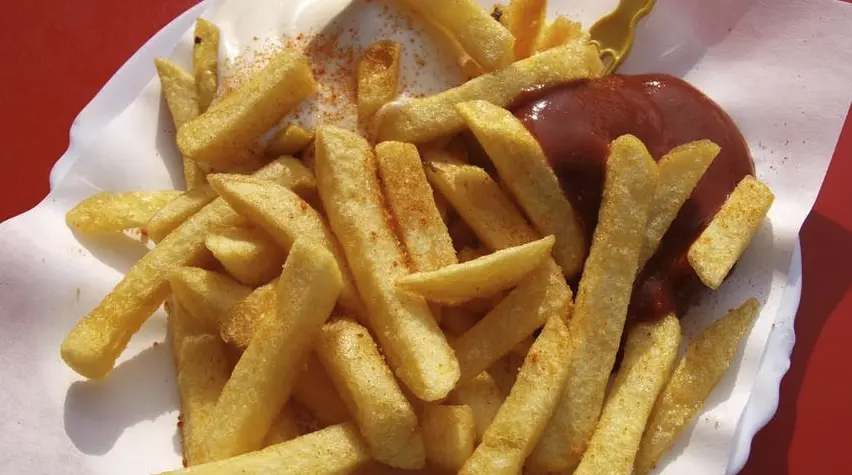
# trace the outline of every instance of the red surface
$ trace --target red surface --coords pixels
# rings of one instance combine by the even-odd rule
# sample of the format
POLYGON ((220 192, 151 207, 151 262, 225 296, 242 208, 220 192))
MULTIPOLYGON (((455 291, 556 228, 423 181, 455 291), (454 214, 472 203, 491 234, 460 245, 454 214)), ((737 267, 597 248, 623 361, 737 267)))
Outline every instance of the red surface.
MULTIPOLYGON (((67 133, 74 117, 116 70, 147 38, 196 1, 192 0, 88 0, 84 2, 29 0, 21 2, 5 2, 0 17, 0 156, 0 221, 32 208, 48 191, 48 170, 67 147, 67 133)), ((852 121, 848 119, 817 203, 802 231, 804 290, 796 325, 797 338, 791 369, 782 383, 780 409, 774 420, 756 437, 750 460, 742 474, 787 474, 850 473, 849 459, 852 440, 848 428, 852 426, 852 352, 849 343, 852 332, 852 216, 849 210, 852 198, 852 121)))

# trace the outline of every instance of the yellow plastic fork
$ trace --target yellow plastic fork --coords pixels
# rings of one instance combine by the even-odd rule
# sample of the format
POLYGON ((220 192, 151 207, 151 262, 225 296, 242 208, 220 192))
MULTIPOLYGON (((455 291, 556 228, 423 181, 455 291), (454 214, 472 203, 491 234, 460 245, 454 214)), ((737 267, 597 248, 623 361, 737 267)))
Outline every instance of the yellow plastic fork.
POLYGON ((613 11, 596 22, 589 30, 592 43, 596 45, 605 68, 604 74, 610 74, 616 70, 628 55, 633 43, 637 23, 650 12, 656 0, 620 0, 618 7, 613 11))

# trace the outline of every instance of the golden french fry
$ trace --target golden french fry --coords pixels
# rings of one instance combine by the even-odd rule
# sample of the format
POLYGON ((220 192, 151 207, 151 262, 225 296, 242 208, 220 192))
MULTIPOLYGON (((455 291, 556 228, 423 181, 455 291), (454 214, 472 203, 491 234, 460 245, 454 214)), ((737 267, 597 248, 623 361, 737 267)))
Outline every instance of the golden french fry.
POLYGON ((183 341, 189 336, 209 334, 216 334, 215 323, 205 318, 200 319, 192 315, 172 294, 163 304, 168 316, 167 321, 167 330, 171 344, 176 367, 178 366, 178 361, 183 341))
POLYGON ((418 426, 417 416, 400 388, 367 330, 354 322, 343 319, 325 324, 316 343, 316 352, 364 437, 373 457, 380 462, 396 467, 416 469, 425 466, 424 442, 418 426))
MULTIPOLYGON (((167 297, 169 290, 167 278, 170 271, 178 267, 195 265, 209 255, 204 245, 205 236, 211 232, 238 224, 242 218, 221 199, 216 199, 187 220, 171 233, 134 265, 121 281, 93 310, 80 320, 63 341, 60 352, 64 361, 79 374, 89 378, 102 378, 111 370, 116 359, 126 346, 130 338, 167 297)), ((255 177, 273 181, 280 180, 287 168, 275 160, 254 174, 255 177)))
POLYGON ((598 222, 579 285, 573 319, 568 323, 572 348, 570 356, 561 363, 568 368, 569 375, 555 412, 528 463, 531 473, 571 470, 576 467, 586 449, 600 414, 605 392, 620 343, 633 284, 637 272, 640 247, 658 177, 656 164, 640 140, 625 134, 611 143, 598 222))
POLYGON ((476 435, 476 424, 472 409, 465 405, 449 405, 427 404, 422 415, 423 437, 426 450, 426 456, 431 466, 448 471, 458 471, 473 452, 476 435))
POLYGON ((397 287, 416 293, 432 301, 447 305, 456 305, 475 298, 483 298, 514 287, 527 275, 542 264, 549 257, 554 241, 554 236, 549 236, 524 245, 501 250, 468 262, 453 265, 429 272, 420 272, 409 275, 397 280, 397 287))
POLYGON ((678 354, 681 337, 679 320, 671 313, 657 321, 637 323, 628 333, 623 361, 587 449, 574 475, 595 475, 628 474, 632 472, 634 460, 647 420, 655 401, 670 375, 678 354))
POLYGON ((547 0, 510 0, 508 4, 508 29, 515 39, 514 50, 514 57, 516 61, 535 54, 535 46, 546 20, 547 0))
POLYGON ((394 282, 408 272, 405 257, 388 222, 376 173, 375 158, 366 140, 351 132, 334 127, 323 127, 317 130, 316 151, 316 172, 319 191, 332 228, 339 239, 352 268, 358 288, 365 297, 370 325, 397 376, 421 399, 431 401, 445 397, 454 386, 459 376, 458 363, 447 341, 422 297, 397 291, 394 282))
POLYGON ((649 472, 680 433, 700 411, 715 386, 730 366, 741 339, 747 333, 759 311, 760 305, 756 299, 751 298, 706 329, 689 343, 685 354, 678 364, 673 374, 658 398, 651 413, 637 453, 634 467, 636 475, 644 475, 649 472))
POLYGON ((185 124, 178 130, 177 137, 178 146, 183 155, 197 162, 223 166, 239 163, 258 138, 268 131, 292 108, 315 91, 316 85, 306 60, 301 54, 286 49, 273 56, 267 65, 244 84, 227 95, 198 117, 185 124))
POLYGON ((247 348, 258 322, 265 318, 276 313, 276 302, 275 297, 278 280, 277 278, 269 283, 257 288, 243 300, 234 305, 220 321, 220 333, 223 340, 240 348, 247 348))
POLYGON ((313 132, 305 129, 297 124, 288 124, 277 132, 269 141, 266 146, 266 154, 277 156, 284 155, 295 155, 305 150, 313 140, 314 136, 313 132))
POLYGON ((390 208, 398 226, 404 244, 415 271, 420 272, 433 271, 454 264, 458 262, 451 238, 438 210, 432 190, 427 181, 417 149, 414 145, 397 142, 382 142, 377 145, 375 149, 382 186, 390 208))
POLYGON ((66 214, 66 221, 69 227, 76 230, 91 233, 118 232, 126 229, 141 228, 145 227, 150 219, 156 212, 170 201, 181 195, 180 191, 123 192, 114 193, 110 192, 100 192, 80 202, 66 214))
POLYGON ((156 243, 162 241, 166 236, 189 218, 215 199, 218 195, 207 185, 200 185, 193 188, 170 201, 160 208, 150 219, 147 224, 148 236, 156 243))
POLYGON ((512 60, 514 39, 510 33, 490 16, 478 3, 472 0, 401 0, 408 6, 431 23, 447 31, 476 62, 488 71, 507 66, 512 60))
POLYGON ((585 258, 586 242, 583 229, 573 205, 567 199, 555 174, 538 142, 521 122, 508 111, 484 101, 473 101, 458 104, 456 108, 494 164, 502 180, 539 231, 543 234, 552 234, 557 238, 553 251, 554 258, 569 279, 581 270, 585 258))
POLYGON ((301 238, 294 244, 285 264, 276 290, 277 316, 258 322, 256 331, 223 390, 211 417, 216 423, 210 428, 207 441, 208 456, 213 460, 219 460, 259 449, 274 419, 287 401, 302 364, 325 321, 330 315, 342 287, 342 279, 334 257, 324 248, 301 238))
POLYGON ((286 256, 285 251, 263 230, 255 228, 232 227, 207 236, 204 243, 214 256, 236 280, 245 285, 256 286, 266 284, 279 275, 286 256))
POLYGON ((492 423, 486 430, 480 444, 459 473, 461 475, 474 475, 517 474, 521 471, 525 458, 529 455, 543 431, 554 410, 569 370, 564 362, 570 352, 570 339, 563 315, 555 314, 550 316, 542 332, 534 343, 507 398, 500 408, 492 423))
POLYGON ((640 270, 654 253, 667 230, 711 163, 720 151, 720 147, 709 140, 700 140, 675 147, 658 162, 659 174, 659 179, 647 225, 640 254, 639 265, 640 270))
POLYGON ((218 333, 218 323, 235 304, 243 300, 252 292, 252 288, 247 287, 224 275, 194 267, 181 267, 172 271, 169 275, 169 282, 173 293, 180 302, 197 320, 206 322, 209 333, 218 333))
POLYGON ((165 473, 160 475, 221 475, 238 473, 242 475, 266 475, 273 473, 280 475, 336 475, 350 473, 370 460, 369 451, 355 427, 352 423, 345 423, 317 431, 280 444, 274 445, 258 451, 245 454, 240 456, 165 473))
POLYGON ((357 79, 357 102, 359 119, 364 123, 368 123, 379 109, 385 104, 389 102, 396 96, 399 78, 401 46, 398 42, 387 40, 379 40, 369 45, 365 50, 361 59, 358 64, 357 79))
POLYGON ((765 218, 774 199, 774 195, 767 186, 752 176, 746 176, 737 186, 703 232, 691 246, 688 252, 688 261, 703 283, 710 288, 717 289, 748 245, 761 222, 765 218))
POLYGON ((297 417, 290 404, 286 404, 272 423, 271 427, 267 433, 262 445, 267 447, 288 441, 299 437, 301 434, 297 424, 297 417))
POLYGON ((347 310, 361 315, 365 312, 344 255, 337 240, 323 220, 319 213, 293 192, 281 185, 240 175, 214 174, 208 177, 211 186, 236 210, 262 228, 285 250, 290 248, 296 239, 305 238, 324 247, 334 256, 344 278, 344 288, 340 295, 341 305, 347 310))
POLYGON ((452 344, 459 363, 461 374, 459 381, 463 383, 472 379, 485 370, 525 338, 529 336, 537 329, 552 315, 563 316, 570 312, 571 300, 571 291, 561 274, 550 265, 543 264, 526 276, 512 292, 471 329, 456 339, 452 344))
POLYGON ((594 46, 571 43, 514 63, 503 69, 479 76, 457 87, 426 98, 414 99, 400 107, 383 112, 378 129, 379 140, 394 140, 418 144, 460 132, 466 127, 464 121, 455 108, 455 104, 475 100, 484 100, 501 107, 507 107, 524 91, 537 86, 544 86, 576 79, 596 77, 600 74, 602 67, 594 46))
POLYGON ((293 388, 292 398, 303 406, 321 423, 327 426, 341 423, 352 419, 325 369, 315 354, 310 354, 307 358, 301 373, 298 377, 293 388))
POLYGON ((193 69, 200 111, 205 111, 211 103, 217 92, 218 86, 218 55, 220 31, 216 25, 202 18, 198 18, 195 25, 193 52, 193 69))
POLYGON ((588 32, 583 31, 582 26, 579 22, 575 22, 561 15, 552 22, 543 28, 537 41, 535 48, 536 52, 541 52, 572 42, 577 42, 584 44, 589 43, 589 37, 588 32))
POLYGON ((482 372, 471 380, 458 386, 450 395, 449 402, 453 404, 469 406, 472 412, 476 428, 476 440, 480 441, 487 427, 492 423, 506 396, 500 391, 491 375, 486 372, 482 372))

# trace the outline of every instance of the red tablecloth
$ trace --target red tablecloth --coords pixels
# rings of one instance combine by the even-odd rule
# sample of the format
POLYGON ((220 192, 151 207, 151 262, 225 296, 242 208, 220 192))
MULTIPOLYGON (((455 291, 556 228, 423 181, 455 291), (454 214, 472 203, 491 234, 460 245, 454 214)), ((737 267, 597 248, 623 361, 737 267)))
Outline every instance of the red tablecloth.
MULTIPOLYGON (((2 165, 0 180, 0 221, 32 208, 48 191, 48 171, 67 146, 69 128, 74 117, 121 64, 157 30, 193 4, 196 0, 91 0, 83 1, 30 0, 4 2, 0 22, 0 158, 2 165)), ((802 230, 804 289, 796 326, 797 339, 791 369, 782 383, 780 408, 774 420, 757 436, 745 474, 792 474, 799 475, 850 473, 852 410, 852 346, 848 343, 852 333, 852 211, 852 120, 848 118, 817 204, 802 230)))

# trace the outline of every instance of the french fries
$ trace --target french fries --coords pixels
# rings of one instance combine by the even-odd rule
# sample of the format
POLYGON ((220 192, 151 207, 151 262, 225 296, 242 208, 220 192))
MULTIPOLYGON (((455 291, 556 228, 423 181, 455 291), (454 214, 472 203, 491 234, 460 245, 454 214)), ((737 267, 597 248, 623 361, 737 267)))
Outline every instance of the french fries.
POLYGON ((400 0, 405 4, 436 26, 447 31, 475 61, 487 71, 505 67, 512 61, 514 39, 511 34, 497 22, 478 4, 472 0, 400 0))
POLYGON ((357 77, 357 100, 358 114, 362 123, 368 123, 379 109, 385 104, 391 101, 397 94, 399 77, 401 46, 398 42, 387 40, 381 40, 372 43, 366 48, 361 59, 358 64, 357 77))
POLYGON ((285 49, 272 57, 267 65, 240 87, 227 95, 198 117, 185 124, 177 132, 177 142, 181 153, 188 158, 201 163, 224 166, 238 164, 257 139, 265 133, 291 109, 306 97, 315 92, 316 85, 306 60, 302 55, 285 49))
POLYGON ((215 199, 218 195, 207 185, 199 185, 180 195, 162 206, 156 213, 152 215, 147 223, 148 235, 155 243, 159 243, 170 233, 189 218, 215 199))
POLYGON ((640 270, 656 250, 663 236, 676 217, 683 204, 691 195, 695 187, 720 150, 719 146, 708 140, 702 140, 684 144, 673 149, 658 162, 659 174, 659 179, 647 225, 640 254, 639 266, 640 270))
POLYGON ((324 326, 317 341, 316 350, 319 357, 364 437, 374 458, 383 463, 401 468, 421 469, 425 464, 424 443, 414 411, 402 392, 367 330, 355 322, 344 320, 337 320, 324 326))
POLYGON ((451 265, 431 272, 420 272, 409 275, 397 280, 397 287, 416 293, 430 300, 446 305, 456 305, 475 298, 483 298, 513 287, 519 284, 525 276, 541 265, 549 255, 555 239, 552 235, 524 245, 501 250, 494 253, 464 263, 451 265))
POLYGON ((217 92, 218 86, 218 56, 220 32, 216 25, 202 18, 198 18, 195 25, 193 52, 193 70, 198 98, 199 110, 203 112, 207 110, 217 92))
POLYGON ((274 445, 294 439, 300 436, 300 431, 296 422, 297 417, 290 404, 286 404, 275 419, 265 437, 262 445, 266 447, 274 445))
POLYGON ((290 155, 294 155, 299 153, 306 149, 314 139, 314 133, 296 124, 288 124, 277 132, 269 141, 266 146, 266 153, 273 156, 290 155))
POLYGON ((686 352, 656 402, 650 416, 636 456, 634 472, 638 475, 644 475, 649 472, 680 433, 691 421, 702 407, 715 386, 729 367, 742 338, 748 331, 760 308, 759 302, 755 299, 751 298, 706 329, 689 343, 686 352))
POLYGON ((234 278, 244 285, 253 286, 258 286, 268 283, 280 274, 280 270, 285 260, 286 254, 267 233, 260 229, 254 228, 233 227, 208 235, 205 240, 205 244, 214 256, 234 278))
POLYGON ((232 306, 220 321, 220 335, 225 342, 230 343, 239 348, 246 348, 254 332, 257 323, 270 315, 274 315, 276 311, 276 302, 275 298, 278 278, 269 283, 255 289, 246 298, 232 306))
POLYGON ((537 141, 521 122, 508 111, 484 101, 474 101, 459 104, 455 106, 494 164, 502 180, 539 231, 543 234, 553 234, 556 238, 553 255, 565 275, 570 278, 578 273, 582 267, 585 256, 586 242, 581 224, 572 204, 568 201, 552 168, 537 141))
POLYGON ((84 232, 97 233, 117 232, 129 229, 145 227, 151 218, 156 212, 170 201, 181 195, 180 191, 167 191, 129 192, 114 193, 110 192, 100 192, 80 202, 66 214, 66 223, 73 229, 84 232))
POLYGON ((414 99, 400 107, 383 112, 378 128, 378 138, 383 141, 393 140, 418 144, 460 132, 466 127, 464 121, 455 108, 455 104, 475 100, 484 100, 501 107, 506 107, 524 91, 534 87, 564 82, 569 80, 596 77, 601 73, 602 67, 595 46, 570 43, 514 63, 502 69, 479 76, 457 87, 426 98, 414 99))
POLYGON ((319 191, 333 231, 340 240, 367 308, 368 320, 395 374, 422 400, 431 401, 445 397, 455 385, 459 377, 458 362, 423 298, 395 290, 395 280, 407 273, 405 257, 387 220, 376 172, 375 158, 366 140, 353 133, 334 127, 322 127, 317 130, 316 149, 316 172, 319 191))
POLYGON ((327 428, 289 441, 236 457, 165 473, 160 475, 220 475, 234 473, 245 475, 266 475, 272 473, 283 475, 335 475, 349 473, 370 460, 369 450, 353 424, 347 423, 327 428))
POLYGON ((226 276, 210 271, 193 267, 181 267, 172 271, 169 275, 169 283, 173 293, 181 303, 197 320, 207 322, 207 329, 209 333, 217 333, 218 323, 235 304, 243 300, 251 293, 252 289, 241 284, 226 276))
POLYGON ((519 371, 522 365, 526 355, 522 356, 514 352, 510 352, 492 365, 487 371, 492 378, 502 394, 509 394, 517 379, 519 371))
POLYGON ((508 29, 515 39, 514 50, 514 60, 524 59, 535 53, 535 46, 545 22, 547 2, 546 0, 510 0, 508 4, 508 29))
POLYGON ((570 20, 564 16, 560 15, 552 22, 543 28, 537 41, 535 46, 536 52, 541 52, 572 42, 579 42, 584 44, 589 42, 589 36, 587 32, 583 31, 581 23, 570 20))
POLYGON ((219 460, 259 449, 268 430, 288 398, 301 365, 323 324, 330 315, 343 284, 335 258, 324 248, 301 238, 294 244, 285 264, 277 289, 277 316, 259 321, 253 337, 224 388, 211 417, 217 423, 210 427, 207 440, 208 457, 212 460, 219 460))
POLYGON ((449 397, 450 404, 469 406, 472 412, 476 428, 476 440, 480 441, 486 429, 492 422, 505 399, 505 395, 500 391, 491 375, 487 372, 482 372, 471 380, 458 386, 449 397))
POLYGON ((327 426, 345 422, 351 418, 342 400, 323 366, 315 354, 310 354, 307 358, 303 368, 294 385, 292 395, 293 399, 304 406, 320 423, 327 426))
POLYGON ((759 225, 766 216, 775 196, 767 186, 752 176, 746 176, 737 186, 703 232, 691 246, 688 252, 688 261, 703 283, 711 289, 717 289, 746 248, 759 225))
POLYGON ((600 414, 606 388, 620 342, 638 263, 639 251, 658 177, 657 166, 642 143, 633 136, 624 135, 611 142, 598 224, 578 288, 574 314, 569 326, 572 349, 570 356, 563 363, 568 369, 569 375, 555 412, 528 463, 531 473, 571 470, 576 467, 586 449, 600 414))
POLYGON ((628 475, 632 472, 634 460, 649 415, 656 399, 670 375, 678 354, 681 337, 679 321, 672 313, 657 321, 637 323, 628 333, 623 360, 589 445, 574 475, 600 475, 621 474, 628 475))
POLYGON ((458 471, 473 452, 476 433, 476 426, 473 412, 470 407, 463 405, 449 405, 427 404, 422 415, 423 437, 426 450, 426 456, 431 466, 453 472, 458 471))

